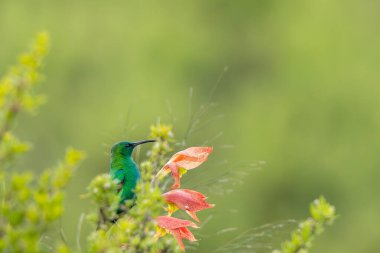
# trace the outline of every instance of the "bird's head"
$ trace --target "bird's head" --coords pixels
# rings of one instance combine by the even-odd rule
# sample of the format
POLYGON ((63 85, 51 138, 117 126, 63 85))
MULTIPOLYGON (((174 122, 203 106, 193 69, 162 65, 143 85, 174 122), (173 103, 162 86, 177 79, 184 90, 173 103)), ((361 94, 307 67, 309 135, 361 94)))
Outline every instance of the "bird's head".
POLYGON ((141 144, 152 142, 154 142, 157 140, 145 140, 141 141, 133 142, 124 141, 114 144, 111 150, 111 155, 130 156, 132 155, 133 149, 137 146, 141 144))

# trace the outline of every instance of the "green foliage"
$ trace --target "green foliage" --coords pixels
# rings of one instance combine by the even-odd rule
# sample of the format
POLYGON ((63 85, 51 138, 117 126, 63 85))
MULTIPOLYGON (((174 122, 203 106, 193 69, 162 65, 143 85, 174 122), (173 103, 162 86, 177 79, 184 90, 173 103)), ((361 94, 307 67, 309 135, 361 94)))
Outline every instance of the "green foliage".
POLYGON ((149 137, 158 141, 155 145, 152 146, 151 150, 148 151, 148 160, 143 162, 141 166, 146 168, 142 170, 143 174, 142 176, 144 181, 148 182, 151 178, 167 161, 167 154, 173 150, 170 146, 170 143, 174 142, 174 136, 171 125, 166 125, 158 123, 156 125, 152 125, 150 129, 150 133, 149 137))
MULTIPOLYGON (((75 169, 85 156, 83 152, 72 148, 68 148, 64 159, 53 168, 44 170, 41 174, 37 175, 31 171, 16 173, 9 173, 8 170, 13 170, 12 160, 18 155, 27 151, 30 145, 21 141, 11 133, 13 122, 20 111, 33 112, 45 100, 42 96, 36 95, 34 89, 41 76, 39 72, 43 57, 48 49, 48 35, 42 32, 37 38, 30 52, 21 56, 18 64, 12 67, 8 73, 0 80, 0 177, 2 184, 0 195, 0 252, 52 252, 41 247, 41 236, 47 232, 51 225, 61 217, 63 209, 64 188, 72 176, 75 169)), ((60 242, 56 242, 57 252, 66 252, 68 248, 60 242)))
POLYGON ((20 141, 19 139, 10 132, 5 132, 2 138, 0 146, 0 161, 4 161, 5 162, 11 160, 16 156, 23 153, 27 152, 30 148, 30 144, 25 142, 20 141))
POLYGON ((39 106, 45 102, 45 97, 35 93, 35 87, 42 78, 40 72, 42 61, 48 50, 49 36, 45 33, 40 33, 37 37, 35 42, 32 46, 30 52, 23 54, 20 58, 18 64, 12 67, 4 77, 0 79, 0 157, 0 163, 9 160, 15 156, 28 150, 28 144, 21 142, 9 132, 13 122, 18 113, 23 110, 33 113, 39 106))
POLYGON ((0 252, 42 252, 39 244, 41 236, 47 231, 50 225, 61 217, 63 210, 63 206, 64 188, 73 174, 74 170, 82 159, 84 154, 78 150, 68 149, 64 161, 53 168, 45 170, 42 174, 38 176, 31 172, 14 173, 9 175, 4 172, 2 174, 3 190, 1 193, 2 202, 0 208, 0 252))
POLYGON ((88 188, 88 192, 87 196, 91 196, 92 201, 95 203, 98 208, 98 213, 93 212, 88 215, 88 220, 96 224, 97 224, 97 229, 108 230, 112 224, 111 221, 117 218, 116 211, 119 201, 119 196, 115 193, 117 190, 117 184, 111 178, 108 174, 99 175, 93 179, 88 188))
POLYGON ((311 247, 313 241, 316 235, 318 235, 322 233, 326 225, 331 225, 336 217, 335 211, 335 207, 329 204, 323 196, 322 196, 312 202, 310 206, 310 211, 311 217, 299 224, 298 229, 291 234, 291 240, 287 241, 282 244, 281 250, 276 250, 272 253, 307 253, 311 247))

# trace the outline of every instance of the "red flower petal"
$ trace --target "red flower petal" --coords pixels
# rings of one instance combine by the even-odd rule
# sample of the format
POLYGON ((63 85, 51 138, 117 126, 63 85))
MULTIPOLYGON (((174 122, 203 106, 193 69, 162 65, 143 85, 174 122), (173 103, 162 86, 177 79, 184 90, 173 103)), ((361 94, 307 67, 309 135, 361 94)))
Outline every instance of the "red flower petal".
POLYGON ((197 216, 195 211, 186 211, 187 214, 192 218, 198 222, 200 222, 199 218, 197 216))
POLYGON ((177 228, 190 226, 191 227, 198 228, 198 226, 194 223, 190 221, 167 216, 160 216, 156 218, 156 219, 158 226, 159 226, 165 229, 177 229, 177 228))
POLYGON ((197 228, 196 224, 190 221, 167 216, 158 216, 156 220, 158 224, 158 226, 164 229, 173 235, 177 241, 180 247, 185 252, 185 248, 182 239, 186 239, 192 241, 196 241, 195 237, 187 227, 188 226, 192 227, 197 228))
POLYGON ((178 243, 178 244, 182 251, 185 251, 185 247, 183 243, 181 233, 179 229, 176 229, 169 232, 174 236, 178 243))
POLYGON ((176 205, 179 209, 184 210, 195 220, 199 222, 199 220, 197 216, 196 217, 196 212, 200 211, 205 209, 214 207, 214 205, 206 202, 206 197, 202 194, 199 192, 191 190, 185 189, 176 189, 178 190, 173 190, 163 194, 164 199, 169 203, 176 205))
POLYGON ((212 152, 213 148, 211 147, 191 147, 189 148, 184 150, 177 153, 169 160, 168 164, 171 163, 176 163, 178 167, 181 167, 186 169, 189 170, 197 167, 205 161, 207 160, 208 155, 212 152))
POLYGON ((163 167, 158 173, 157 175, 162 175, 160 174, 166 175, 170 171, 175 182, 174 183, 171 188, 175 189, 180 187, 180 176, 179 169, 182 168, 189 170, 193 169, 197 167, 207 160, 209 154, 213 151, 213 147, 190 147, 173 155, 171 158, 163 167))
POLYGON ((196 241, 196 239, 189 229, 185 227, 180 228, 178 230, 180 231, 181 235, 182 238, 185 239, 189 240, 190 241, 196 241))
POLYGON ((174 182, 172 186, 171 185, 171 189, 176 189, 180 187, 180 177, 179 168, 177 164, 176 163, 172 163, 167 165, 170 170, 171 170, 171 174, 173 178, 174 182))
POLYGON ((195 237, 194 236, 188 228, 184 227, 176 229, 172 231, 171 232, 173 236, 174 236, 178 243, 181 249, 181 250, 185 251, 185 247, 183 243, 182 239, 186 239, 190 241, 196 241, 195 237))

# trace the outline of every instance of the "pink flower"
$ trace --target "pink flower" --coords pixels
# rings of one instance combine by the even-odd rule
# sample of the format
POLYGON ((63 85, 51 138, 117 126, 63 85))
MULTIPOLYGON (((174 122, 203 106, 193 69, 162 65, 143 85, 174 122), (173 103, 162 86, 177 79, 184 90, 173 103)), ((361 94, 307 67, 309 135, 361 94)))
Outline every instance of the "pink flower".
POLYGON ((176 189, 178 190, 173 190, 163 194, 165 201, 169 203, 168 211, 170 215, 178 209, 184 210, 195 220, 199 222, 196 212, 201 211, 201 210, 214 207, 214 204, 210 204, 206 202, 206 197, 202 194, 196 191, 185 189, 176 189))
POLYGON ((180 177, 188 171, 197 167, 207 160, 209 154, 212 152, 213 148, 211 147, 190 147, 173 155, 171 158, 163 167, 156 176, 167 175, 170 171, 175 183, 171 187, 171 189, 175 189, 180 187, 180 177))
POLYGON ((167 216, 159 216, 156 220, 159 228, 156 234, 156 237, 160 237, 164 235, 165 235, 166 232, 171 234, 174 236, 182 250, 185 251, 185 248, 182 239, 186 239, 190 241, 196 241, 195 237, 187 227, 199 228, 198 227, 198 226, 192 222, 190 221, 167 216))

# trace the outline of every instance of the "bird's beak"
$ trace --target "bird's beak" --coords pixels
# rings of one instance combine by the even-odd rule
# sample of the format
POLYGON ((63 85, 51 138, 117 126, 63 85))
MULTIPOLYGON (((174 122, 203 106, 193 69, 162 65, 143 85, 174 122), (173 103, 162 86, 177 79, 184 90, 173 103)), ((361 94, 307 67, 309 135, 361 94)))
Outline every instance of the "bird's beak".
POLYGON ((156 142, 156 140, 141 140, 143 141, 133 142, 134 147, 135 146, 137 146, 141 144, 152 142, 156 142))

